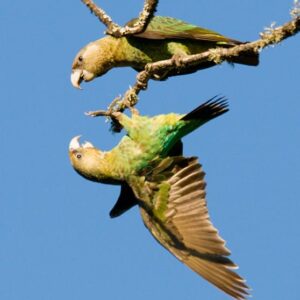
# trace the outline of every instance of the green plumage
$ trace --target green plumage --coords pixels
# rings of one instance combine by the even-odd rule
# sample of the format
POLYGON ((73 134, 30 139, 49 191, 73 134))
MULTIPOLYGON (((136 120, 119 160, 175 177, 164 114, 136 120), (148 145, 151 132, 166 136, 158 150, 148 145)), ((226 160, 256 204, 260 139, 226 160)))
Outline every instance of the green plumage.
POLYGON ((118 120, 128 133, 115 148, 106 152, 99 150, 89 143, 80 145, 78 136, 71 141, 69 155, 74 169, 82 176, 93 181, 121 185, 121 192, 117 202, 110 213, 111 217, 117 217, 135 205, 139 206, 144 223, 158 242, 185 264, 197 273, 222 290, 236 299, 245 299, 248 288, 243 279, 231 269, 237 266, 227 257, 230 253, 209 218, 205 197, 205 188, 204 173, 201 166, 195 157, 186 158, 182 156, 181 138, 210 120, 228 111, 227 104, 223 98, 213 98, 186 115, 170 114, 147 117, 134 114, 131 118, 121 113, 115 113, 114 117, 118 120))
MULTIPOLYGON (((230 45, 236 45, 241 44, 241 42, 226 37, 214 31, 204 28, 199 27, 185 22, 181 20, 169 17, 155 16, 151 20, 144 32, 133 35, 136 37, 140 37, 148 39, 153 39, 158 40, 163 39, 186 40, 194 40, 211 42, 219 44, 230 45)), ((134 19, 127 23, 128 26, 132 26, 138 19, 134 19)))
MULTIPOLYGON (((109 36, 100 39, 90 43, 80 50, 73 62, 71 80, 73 86, 79 88, 82 81, 89 81, 104 74, 111 69, 115 67, 122 67, 126 66, 131 67, 138 71, 142 70, 147 63, 168 59, 172 57, 177 58, 187 55, 201 53, 211 48, 222 47, 229 48, 243 43, 236 40, 229 38, 211 30, 199 27, 174 18, 169 17, 155 16, 151 20, 144 32, 126 37, 116 38, 109 36)), ((249 52, 237 57, 233 57, 229 62, 238 63, 256 66, 258 63, 258 53, 249 52)), ((207 61, 200 65, 186 69, 184 73, 180 73, 180 75, 194 72, 198 70, 210 67, 216 64, 212 61, 207 61)), ((164 76, 157 73, 154 79, 163 80, 164 76)), ((168 74, 169 77, 179 74, 176 70, 168 74)), ((128 25, 134 24, 135 20, 131 20, 128 25)))

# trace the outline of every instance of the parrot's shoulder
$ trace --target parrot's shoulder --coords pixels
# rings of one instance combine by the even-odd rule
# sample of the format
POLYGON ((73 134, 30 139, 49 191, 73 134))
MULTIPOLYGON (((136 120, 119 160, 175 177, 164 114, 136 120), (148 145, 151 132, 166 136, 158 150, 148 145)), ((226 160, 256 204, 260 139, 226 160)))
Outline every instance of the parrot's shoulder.
MULTIPOLYGON (((146 32, 150 34, 153 33, 175 32, 180 32, 197 28, 197 26, 186 22, 176 18, 165 16, 154 16, 150 21, 145 31, 143 32, 146 32)), ((139 19, 135 18, 131 20, 125 25, 129 26, 133 26, 135 24, 134 23, 139 19)))

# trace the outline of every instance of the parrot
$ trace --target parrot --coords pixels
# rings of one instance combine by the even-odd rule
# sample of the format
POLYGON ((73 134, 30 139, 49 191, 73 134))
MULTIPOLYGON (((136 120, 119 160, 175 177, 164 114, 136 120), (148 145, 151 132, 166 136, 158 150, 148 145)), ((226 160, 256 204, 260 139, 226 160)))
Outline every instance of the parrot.
MULTIPOLYGON (((196 26, 175 18, 160 16, 154 16, 144 31, 140 33, 124 37, 116 38, 109 35, 88 44, 79 51, 74 60, 72 65, 71 82, 74 87, 80 89, 80 85, 83 80, 87 82, 104 74, 114 67, 123 67, 127 66, 131 67, 137 71, 143 70, 146 64, 167 59, 174 58, 178 65, 180 65, 180 58, 188 55, 202 53, 209 49, 218 47, 229 48, 234 46, 244 44, 242 42, 226 37, 214 31, 196 26)), ((256 66, 260 63, 258 53, 251 52, 247 52, 242 55, 233 58, 228 62, 256 66)), ((216 63, 212 61, 208 61, 200 65, 192 67, 179 73, 178 70, 171 71, 167 75, 172 76, 192 73, 198 70, 214 66, 216 63)), ((161 80, 166 80, 165 74, 156 74, 152 79, 161 80)), ((133 19, 126 24, 131 27, 138 19, 133 19)))
POLYGON ((80 143, 80 136, 74 136, 69 145, 69 157, 74 170, 86 179, 96 182, 121 186, 120 195, 110 213, 110 217, 116 218, 136 205, 140 208, 141 216, 146 227, 158 242, 179 260, 208 281, 235 299, 245 299, 249 294, 249 289, 242 277, 231 269, 238 268, 236 264, 228 258, 230 252, 211 221, 208 212, 205 189, 206 185, 204 178, 205 174, 197 157, 183 157, 183 149, 182 138, 207 122, 223 114, 229 110, 227 100, 223 97, 214 97, 185 115, 172 113, 152 117, 142 116, 134 110, 131 117, 121 112, 115 112, 115 116, 125 129, 127 133, 111 151, 103 151, 97 148, 90 142, 80 143))

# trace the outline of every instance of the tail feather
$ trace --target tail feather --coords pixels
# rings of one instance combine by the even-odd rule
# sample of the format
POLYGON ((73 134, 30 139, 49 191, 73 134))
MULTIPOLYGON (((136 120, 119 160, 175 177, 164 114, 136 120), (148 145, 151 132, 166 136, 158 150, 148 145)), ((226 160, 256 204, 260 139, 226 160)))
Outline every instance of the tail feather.
POLYGON ((229 111, 227 99, 223 96, 215 96, 192 111, 181 118, 181 120, 185 121, 194 120, 198 120, 203 124, 229 111))

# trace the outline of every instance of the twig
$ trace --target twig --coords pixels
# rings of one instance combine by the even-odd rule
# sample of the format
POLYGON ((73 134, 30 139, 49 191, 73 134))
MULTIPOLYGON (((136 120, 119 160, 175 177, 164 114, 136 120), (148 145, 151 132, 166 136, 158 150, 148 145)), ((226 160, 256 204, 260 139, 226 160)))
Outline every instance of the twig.
POLYGON ((96 5, 92 0, 81 0, 91 11, 107 28, 106 33, 115 37, 119 37, 131 35, 135 34, 140 33, 144 31, 155 11, 158 4, 159 0, 145 0, 144 6, 142 11, 140 14, 138 19, 132 27, 126 26, 122 27, 112 21, 111 17, 101 8, 96 5))

